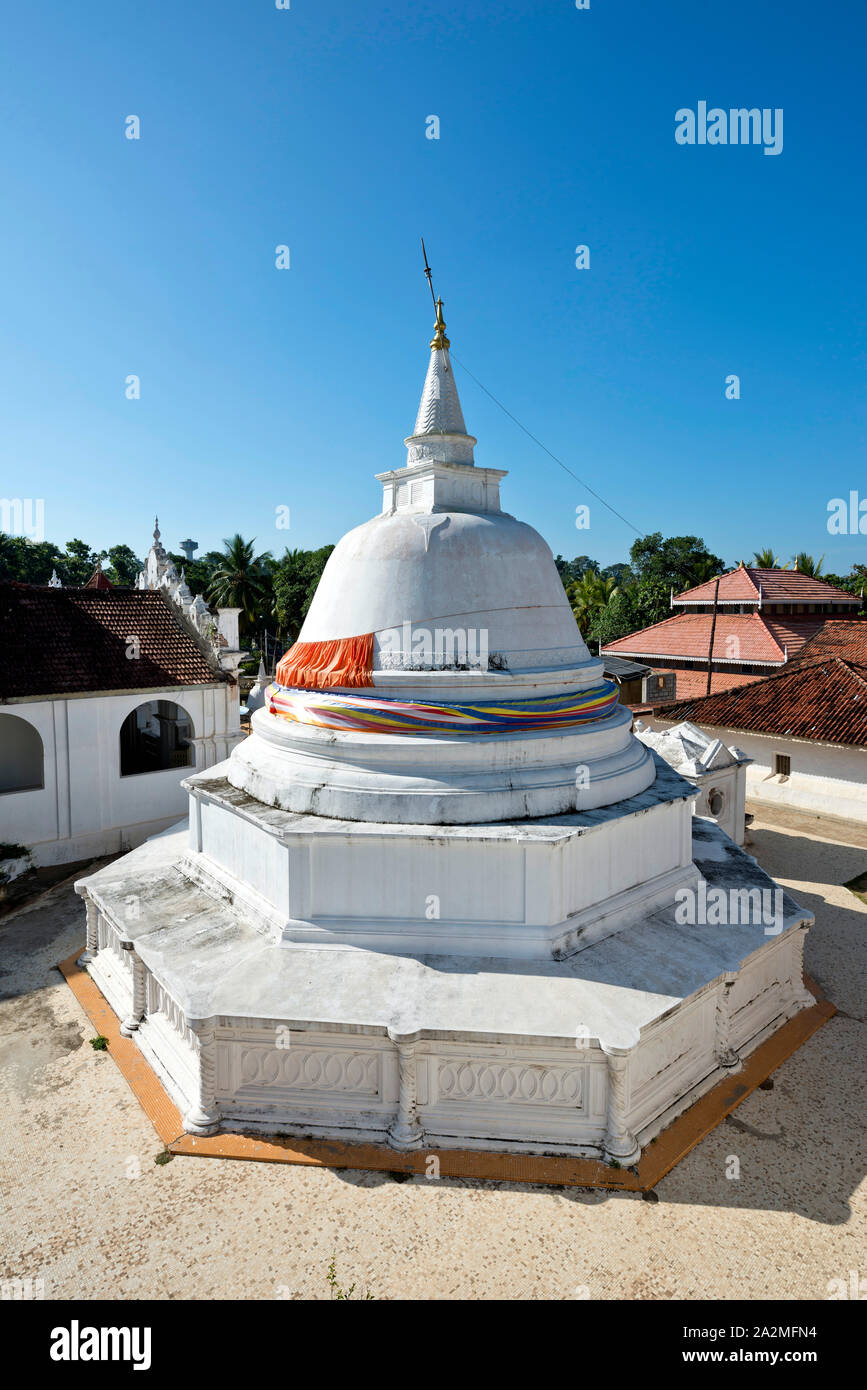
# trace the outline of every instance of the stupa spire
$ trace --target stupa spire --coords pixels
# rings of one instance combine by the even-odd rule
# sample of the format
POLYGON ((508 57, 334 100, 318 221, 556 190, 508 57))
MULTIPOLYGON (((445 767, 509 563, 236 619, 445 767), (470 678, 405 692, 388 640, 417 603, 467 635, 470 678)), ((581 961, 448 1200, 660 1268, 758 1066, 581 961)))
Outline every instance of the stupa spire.
MULTIPOLYGON (((432 274, 422 237, 421 241, 426 276, 435 310, 434 332, 430 342, 431 355, 413 434, 410 438, 414 443, 427 436, 460 436, 450 445, 445 445, 451 461, 473 464, 472 447, 475 442, 467 433, 453 372, 449 357, 450 340, 446 335, 442 298, 435 295, 432 282, 432 274)), ((410 459, 415 455, 410 446, 410 459)))
POLYGON ((450 340, 446 335, 441 298, 436 303, 436 318, 433 337, 430 342, 431 354, 413 434, 414 438, 431 435, 455 435, 468 437, 449 354, 450 340))

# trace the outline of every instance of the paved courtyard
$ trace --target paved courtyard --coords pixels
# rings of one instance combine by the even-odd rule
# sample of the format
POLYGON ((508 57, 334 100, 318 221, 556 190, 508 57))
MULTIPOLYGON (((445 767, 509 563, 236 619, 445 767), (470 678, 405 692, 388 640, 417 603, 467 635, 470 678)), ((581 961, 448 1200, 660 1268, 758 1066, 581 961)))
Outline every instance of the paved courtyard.
POLYGON ((762 813, 754 822, 750 852, 818 919, 807 940, 807 967, 840 1011, 774 1074, 774 1089, 754 1093, 658 1184, 656 1204, 631 1194, 418 1178, 398 1182, 382 1174, 182 1157, 155 1164, 162 1146, 109 1055, 88 1046, 94 1031, 55 966, 83 943, 83 910, 68 881, 0 922, 0 1086, 3 1111, 0 1278, 42 1280, 45 1298, 329 1298, 328 1265, 335 1256, 338 1281, 389 1299, 764 1298, 824 1299, 829 1280, 865 1275, 865 1052, 864 995, 867 906, 842 885, 867 869, 867 830, 783 813, 762 813))

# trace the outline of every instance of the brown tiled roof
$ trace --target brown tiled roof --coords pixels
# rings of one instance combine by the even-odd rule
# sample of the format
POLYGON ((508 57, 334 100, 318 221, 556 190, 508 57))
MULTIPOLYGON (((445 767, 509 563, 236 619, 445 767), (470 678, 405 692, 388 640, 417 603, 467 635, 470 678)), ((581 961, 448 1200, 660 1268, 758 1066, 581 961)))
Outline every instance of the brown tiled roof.
MULTIPOLYGON (((787 603, 808 603, 853 605, 862 602, 858 597, 827 583, 796 571, 747 567, 740 567, 720 576, 718 602, 723 603, 758 603, 760 586, 762 604, 787 603)), ((676 595, 673 604, 713 603, 715 580, 710 580, 676 595)))
POLYGON ((57 588, 0 582, 0 699, 118 690, 161 689, 172 686, 211 684, 228 679, 226 673, 208 660, 179 613, 161 592, 113 588, 57 588), (130 637, 138 637, 140 656, 133 660, 126 656, 130 637))
POLYGON ((93 573, 83 587, 90 589, 110 590, 114 588, 103 572, 99 562, 93 573))
POLYGON ((801 647, 794 658, 799 664, 835 656, 860 664, 867 664, 867 619, 853 618, 846 619, 830 618, 824 621, 818 632, 801 647))
MULTIPOLYGON (((790 656, 820 629, 824 620, 822 615, 806 615, 776 619, 761 613, 740 614, 720 609, 717 614, 713 652, 714 662, 778 664, 783 662, 787 651, 790 656)), ((707 661, 714 614, 686 611, 605 645, 602 653, 620 654, 638 659, 659 659, 658 665, 675 658, 707 661)))
POLYGON ((828 660, 802 664, 756 681, 739 689, 658 707, 654 712, 662 718, 679 722, 685 720, 701 725, 847 745, 867 746, 867 666, 833 657, 828 660))

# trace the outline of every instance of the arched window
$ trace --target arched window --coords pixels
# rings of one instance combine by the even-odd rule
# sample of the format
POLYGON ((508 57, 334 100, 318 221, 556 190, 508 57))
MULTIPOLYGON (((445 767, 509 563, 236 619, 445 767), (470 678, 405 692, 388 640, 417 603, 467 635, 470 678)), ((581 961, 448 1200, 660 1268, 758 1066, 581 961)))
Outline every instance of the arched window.
POLYGON ((723 812, 725 805, 725 796, 723 792, 717 788, 713 788, 708 795, 708 804, 712 816, 717 817, 723 812))
POLYGON ((0 713, 0 793, 39 789, 44 787, 44 752, 42 739, 37 729, 25 719, 8 713, 0 713))
POLYGON ((120 729, 120 776, 128 776, 157 771, 194 766, 193 731, 191 717, 179 706, 167 700, 153 700, 139 706, 126 717, 120 729))

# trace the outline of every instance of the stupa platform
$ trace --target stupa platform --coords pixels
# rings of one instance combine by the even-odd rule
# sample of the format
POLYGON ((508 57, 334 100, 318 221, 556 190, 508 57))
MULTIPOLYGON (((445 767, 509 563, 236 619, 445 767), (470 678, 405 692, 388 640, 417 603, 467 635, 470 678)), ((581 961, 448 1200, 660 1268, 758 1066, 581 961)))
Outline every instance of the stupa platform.
POLYGON ((567 956, 673 899, 677 888, 697 886, 699 875, 691 860, 691 822, 695 787, 657 755, 645 751, 654 781, 639 793, 610 805, 552 816, 472 825, 447 825, 338 819, 272 807, 229 781, 231 762, 195 775, 183 783, 190 793, 190 841, 181 869, 210 893, 230 896, 276 937, 290 942, 357 946, 385 952, 536 958, 567 956))
MULTIPOLYGON (((814 999, 802 985, 803 936, 812 918, 785 894, 778 926, 679 924, 673 901, 563 960, 388 953, 335 945, 286 943, 242 903, 219 898, 184 873, 188 831, 185 822, 76 885, 87 903, 87 964, 90 975, 176 1104, 191 1135, 226 1131, 392 1144, 399 1149, 495 1149, 515 1153, 582 1156, 632 1166, 643 1147, 814 999)), ((694 819, 692 853, 707 888, 776 890, 774 882, 710 820, 694 819)))

